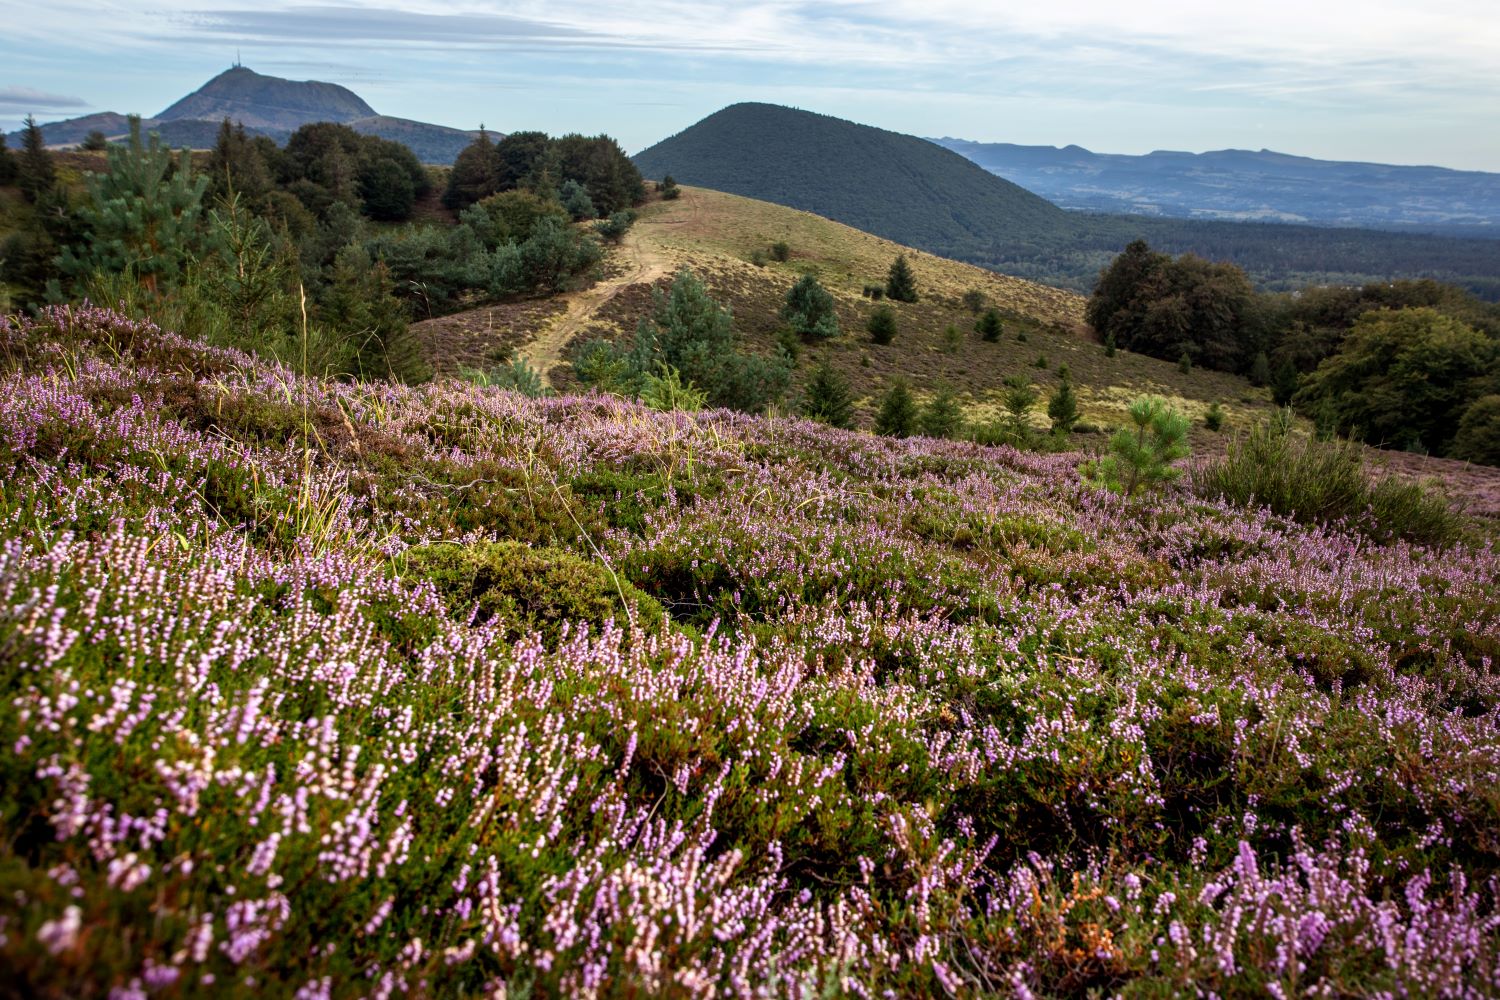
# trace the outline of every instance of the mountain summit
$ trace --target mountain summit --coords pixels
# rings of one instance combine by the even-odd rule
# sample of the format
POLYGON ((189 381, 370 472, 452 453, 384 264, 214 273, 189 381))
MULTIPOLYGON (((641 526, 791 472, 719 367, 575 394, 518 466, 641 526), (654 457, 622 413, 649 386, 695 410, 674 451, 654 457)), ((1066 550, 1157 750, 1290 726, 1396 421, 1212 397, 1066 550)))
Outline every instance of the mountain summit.
POLYGON ((1070 228, 1070 215, 1046 200, 987 171, 958 154, 926 140, 798 109, 759 103, 731 105, 633 157, 648 178, 670 174, 679 182, 716 189, 806 210, 908 245, 946 254, 991 244, 999 234, 1052 233, 1070 228))
POLYGON ((196 120, 218 121, 227 118, 252 129, 293 130, 305 124, 324 121, 342 123, 376 116, 375 110, 350 90, 337 84, 314 81, 294 81, 263 75, 243 66, 235 66, 210 80, 202 87, 176 102, 154 117, 161 121, 196 120))

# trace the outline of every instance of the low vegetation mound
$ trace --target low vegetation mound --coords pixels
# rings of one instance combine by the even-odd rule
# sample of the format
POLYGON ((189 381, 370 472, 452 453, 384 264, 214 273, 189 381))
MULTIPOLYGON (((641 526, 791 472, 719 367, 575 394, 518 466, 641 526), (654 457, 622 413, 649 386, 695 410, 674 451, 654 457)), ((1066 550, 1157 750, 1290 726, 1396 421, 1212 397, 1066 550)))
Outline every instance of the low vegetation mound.
POLYGON ((900 440, 722 410, 659 413, 603 395, 536 399, 444 379, 421 387, 322 379, 87 307, 0 323, 0 825, 0 952, 10 992, 37 998, 116 994, 854 996, 1180 994, 1485 995, 1500 978, 1500 685, 1500 556, 1491 546, 1384 544, 1339 523, 1302 524, 1262 506, 1203 499, 1162 478, 1131 497, 1097 487, 1067 457, 919 437, 900 440))

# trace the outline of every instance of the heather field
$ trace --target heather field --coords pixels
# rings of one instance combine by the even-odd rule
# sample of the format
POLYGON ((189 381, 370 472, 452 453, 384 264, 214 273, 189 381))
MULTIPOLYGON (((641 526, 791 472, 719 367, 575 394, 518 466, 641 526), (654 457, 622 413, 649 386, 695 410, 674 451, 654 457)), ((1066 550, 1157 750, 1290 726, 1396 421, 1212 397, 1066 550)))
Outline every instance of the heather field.
POLYGON ((1132 501, 1091 486, 1068 455, 1040 456, 958 442, 890 439, 720 411, 662 414, 602 396, 535 400, 447 380, 420 388, 325 381, 86 308, 0 322, 0 828, 0 992, 27 997, 874 996, 1491 996, 1500 991, 1500 622, 1500 552, 1473 538, 1440 550, 1383 538, 1367 524, 1308 526, 1171 489, 1132 501))

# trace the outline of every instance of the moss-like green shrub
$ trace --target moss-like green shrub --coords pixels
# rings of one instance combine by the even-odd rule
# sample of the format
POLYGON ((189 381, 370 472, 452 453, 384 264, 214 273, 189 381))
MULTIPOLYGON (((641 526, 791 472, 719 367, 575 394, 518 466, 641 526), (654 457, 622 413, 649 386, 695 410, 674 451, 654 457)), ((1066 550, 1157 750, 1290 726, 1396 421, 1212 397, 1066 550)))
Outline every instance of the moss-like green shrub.
POLYGON ((415 547, 405 554, 407 574, 429 579, 452 608, 463 614, 477 608, 477 620, 502 619, 509 634, 516 636, 538 630, 549 644, 557 640, 564 622, 585 623, 596 632, 606 620, 627 621, 627 604, 636 627, 648 632, 660 630, 665 616, 660 604, 599 564, 560 548, 529 546, 506 540, 471 545, 434 544, 415 547))

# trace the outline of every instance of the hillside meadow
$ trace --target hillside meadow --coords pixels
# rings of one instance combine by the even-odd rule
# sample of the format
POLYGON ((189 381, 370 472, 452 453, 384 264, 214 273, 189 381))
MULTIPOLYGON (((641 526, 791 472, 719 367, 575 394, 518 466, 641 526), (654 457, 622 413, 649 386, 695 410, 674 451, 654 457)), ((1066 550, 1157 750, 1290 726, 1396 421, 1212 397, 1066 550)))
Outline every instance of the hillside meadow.
POLYGON ((1475 538, 1438 548, 1390 540, 1367 521, 1308 526, 1172 488, 1134 500, 1099 490, 1078 473, 1077 458, 926 439, 890 440, 786 418, 652 412, 604 395, 534 399, 445 379, 421 387, 325 380, 89 307, 0 322, 0 773, 0 961, 12 996, 1173 996, 1488 996, 1500 991, 1500 686, 1500 554, 1475 538))

